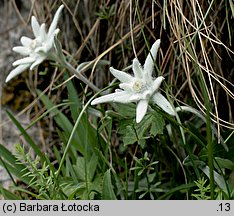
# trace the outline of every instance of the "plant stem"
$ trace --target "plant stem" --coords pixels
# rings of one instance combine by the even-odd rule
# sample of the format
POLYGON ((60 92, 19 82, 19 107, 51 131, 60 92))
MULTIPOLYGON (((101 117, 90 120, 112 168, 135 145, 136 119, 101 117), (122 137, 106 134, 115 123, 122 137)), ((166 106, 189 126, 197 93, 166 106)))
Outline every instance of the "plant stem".
POLYGON ((64 66, 65 66, 68 71, 72 73, 79 79, 86 84, 93 90, 96 92, 98 92, 101 90, 98 88, 84 76, 75 69, 70 63, 66 61, 64 66))
POLYGON ((62 52, 62 47, 61 49, 60 44, 57 44, 57 50, 58 48, 56 55, 55 53, 51 53, 50 55, 50 59, 58 62, 61 66, 65 68, 70 72, 73 74, 79 79, 87 85, 93 90, 96 92, 98 92, 101 90, 98 88, 83 75, 72 66, 66 59, 62 52))
POLYGON ((214 170, 213 157, 214 149, 214 145, 212 141, 211 125, 210 122, 210 109, 209 105, 205 108, 207 108, 206 116, 207 122, 206 126, 207 132, 208 151, 208 163, 210 170, 210 180, 211 196, 211 200, 214 200, 214 170))
POLYGON ((212 141, 212 132, 211 127, 210 108, 210 103, 208 93, 205 86, 205 82, 201 74, 199 74, 200 76, 201 84, 202 93, 204 97, 204 101, 206 109, 206 128, 208 152, 208 165, 210 170, 209 175, 210 173, 210 189, 211 193, 210 194, 211 200, 214 200, 214 165, 213 158, 214 148, 214 144, 212 141))
POLYGON ((73 137, 79 124, 82 117, 85 111, 86 110, 93 99, 102 92, 111 87, 109 86, 107 86, 107 87, 103 89, 98 92, 92 97, 90 99, 85 105, 81 111, 78 117, 72 130, 66 146, 62 157, 60 162, 59 167, 56 173, 56 179, 58 179, 60 171, 61 171, 63 163, 64 163, 68 150, 72 142, 73 137))
POLYGON ((64 163, 68 150, 72 142, 73 137, 80 122, 81 118, 83 115, 88 106, 96 95, 94 95, 86 104, 82 110, 81 111, 76 121, 71 133, 68 141, 63 154, 62 158, 60 162, 59 167, 56 173, 56 179, 58 179, 60 171, 61 171, 63 163, 64 163))

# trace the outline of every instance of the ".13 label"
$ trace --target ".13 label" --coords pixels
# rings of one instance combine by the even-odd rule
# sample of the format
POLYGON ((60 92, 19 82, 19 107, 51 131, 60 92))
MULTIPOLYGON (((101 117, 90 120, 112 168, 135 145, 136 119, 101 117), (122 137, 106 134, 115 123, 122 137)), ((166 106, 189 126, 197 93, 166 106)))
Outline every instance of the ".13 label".
POLYGON ((221 203, 217 206, 219 206, 219 210, 218 208, 217 211, 226 211, 227 212, 231 210, 231 206, 230 203, 221 203))

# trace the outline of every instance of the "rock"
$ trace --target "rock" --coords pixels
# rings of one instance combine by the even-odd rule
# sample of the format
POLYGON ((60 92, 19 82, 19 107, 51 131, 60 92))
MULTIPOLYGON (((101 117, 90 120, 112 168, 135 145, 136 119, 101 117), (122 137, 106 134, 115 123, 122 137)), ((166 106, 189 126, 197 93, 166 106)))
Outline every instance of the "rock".
MULTIPOLYGON (((13 46, 20 45, 20 38, 22 35, 26 35, 30 36, 31 34, 28 30, 26 25, 25 27, 16 12, 12 5, 11 1, 0 1, 0 51, 1 49, 0 56, 0 101, 2 99, 2 95, 3 89, 5 85, 5 79, 7 75, 13 68, 11 63, 20 56, 11 51, 13 46)), ((14 124, 10 121, 8 116, 4 110, 7 107, 2 107, 2 104, 0 104, 0 143, 2 144, 12 152, 14 145, 22 141, 22 137, 19 136, 19 131, 14 124)), ((16 1, 20 9, 20 13, 22 17, 26 17, 25 20, 29 16, 31 4, 29 0, 26 0, 21 5, 21 1, 16 1)), ((12 183, 7 173, 4 168, 0 166, 0 183, 6 188, 12 183)), ((27 114, 23 114, 18 117, 18 121, 25 127, 30 123, 30 118, 27 114)), ((37 143, 39 134, 37 127, 32 127, 27 131, 34 140, 35 138, 37 143)), ((16 116, 17 116, 17 113, 12 113, 16 116)))

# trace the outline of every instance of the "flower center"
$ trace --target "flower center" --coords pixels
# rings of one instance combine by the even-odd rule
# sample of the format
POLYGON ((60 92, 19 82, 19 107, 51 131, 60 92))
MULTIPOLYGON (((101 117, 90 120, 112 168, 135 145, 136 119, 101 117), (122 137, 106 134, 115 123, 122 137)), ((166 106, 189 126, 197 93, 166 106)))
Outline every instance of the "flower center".
POLYGON ((37 44, 37 42, 35 38, 34 41, 33 39, 29 46, 30 48, 30 49, 34 50, 36 48, 37 44))
POLYGON ((144 86, 143 82, 139 81, 141 80, 136 80, 133 85, 132 87, 133 91, 138 92, 142 90, 144 86))

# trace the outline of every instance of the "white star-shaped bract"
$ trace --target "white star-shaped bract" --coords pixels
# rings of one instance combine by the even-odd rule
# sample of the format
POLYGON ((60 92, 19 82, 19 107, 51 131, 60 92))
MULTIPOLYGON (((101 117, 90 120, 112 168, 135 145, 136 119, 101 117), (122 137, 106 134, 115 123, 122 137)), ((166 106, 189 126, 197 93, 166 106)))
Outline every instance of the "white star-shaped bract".
POLYGON ((122 71, 117 70, 111 67, 110 72, 121 82, 119 86, 121 89, 117 89, 115 93, 108 94, 95 99, 90 103, 93 105, 101 103, 112 102, 126 103, 135 102, 137 103, 136 112, 136 122, 138 123, 142 120, 145 115, 147 111, 149 102, 151 101, 156 104, 160 107, 166 112, 171 115, 176 115, 172 107, 166 98, 159 92, 159 88, 164 78, 163 76, 160 76, 155 79, 152 75, 154 68, 154 61, 156 57, 160 43, 160 39, 158 39, 153 45, 145 61, 143 69, 136 57, 133 61, 132 67, 134 75, 133 76, 122 71))
POLYGON ((49 28, 48 32, 46 32, 46 28, 45 23, 44 23, 40 25, 37 20, 33 15, 31 19, 31 24, 33 32, 35 39, 33 39, 23 36, 21 39, 22 46, 17 46, 13 48, 13 52, 14 51, 26 57, 23 58, 18 60, 17 59, 14 63, 13 61, 13 66, 18 66, 10 72, 6 79, 6 82, 8 82, 13 78, 24 71, 25 70, 29 68, 31 70, 44 61, 44 60, 49 58, 50 52, 54 45, 54 39, 57 34, 58 34, 59 30, 57 27, 57 25, 60 15, 61 12, 65 5, 61 5, 56 12, 52 22, 49 28))

